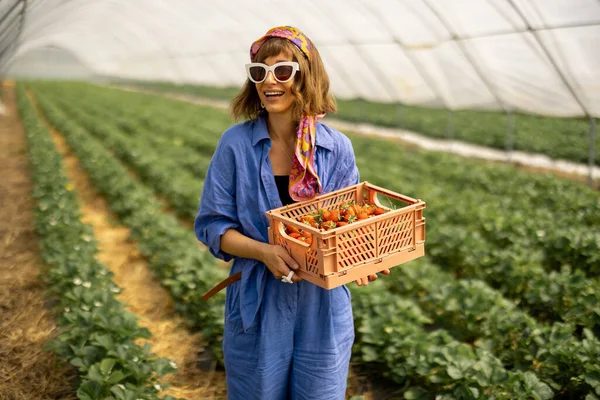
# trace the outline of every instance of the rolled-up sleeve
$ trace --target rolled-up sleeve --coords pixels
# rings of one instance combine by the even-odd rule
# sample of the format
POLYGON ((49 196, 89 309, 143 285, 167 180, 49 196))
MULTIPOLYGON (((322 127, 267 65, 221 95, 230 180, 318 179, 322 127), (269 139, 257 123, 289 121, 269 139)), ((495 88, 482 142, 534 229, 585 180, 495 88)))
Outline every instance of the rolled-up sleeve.
POLYGON ((233 148, 224 143, 220 143, 213 156, 206 175, 198 212, 194 222, 194 228, 197 238, 208 247, 210 252, 216 257, 225 261, 231 260, 233 256, 221 250, 221 236, 229 229, 236 229, 240 227, 236 204, 236 166, 233 148))

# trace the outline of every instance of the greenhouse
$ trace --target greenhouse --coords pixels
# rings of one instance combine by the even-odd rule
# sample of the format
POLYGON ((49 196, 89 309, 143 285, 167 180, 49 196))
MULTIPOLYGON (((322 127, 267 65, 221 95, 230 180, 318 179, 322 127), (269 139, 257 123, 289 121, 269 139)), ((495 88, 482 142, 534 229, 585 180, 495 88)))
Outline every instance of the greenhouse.
POLYGON ((226 1, 0 0, 0 191, 2 222, 0 230, 0 399, 331 399, 366 400, 410 399, 600 399, 600 19, 599 0, 308 0, 297 4, 280 0, 226 1), (341 358, 326 359, 329 349, 303 354, 302 339, 326 349, 329 329, 341 358), (283 337, 290 339, 291 358, 284 363, 283 337), (276 303, 289 294, 296 293, 292 303, 276 303), (350 324, 346 335, 339 323, 343 318, 350 324))

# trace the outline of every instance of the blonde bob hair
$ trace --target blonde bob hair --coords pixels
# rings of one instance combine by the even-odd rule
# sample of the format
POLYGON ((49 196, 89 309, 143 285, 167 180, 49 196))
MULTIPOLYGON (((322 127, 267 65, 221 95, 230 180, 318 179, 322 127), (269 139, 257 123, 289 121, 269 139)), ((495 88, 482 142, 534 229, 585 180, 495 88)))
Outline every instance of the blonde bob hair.
MULTIPOLYGON (((295 99, 293 106, 293 115, 296 121, 301 119, 302 115, 313 115, 336 112, 337 108, 335 100, 329 91, 330 87, 330 82, 319 53, 315 46, 311 43, 310 61, 305 58, 303 54, 294 44, 283 38, 271 37, 263 44, 256 55, 254 62, 263 62, 267 58, 281 54, 292 55, 292 61, 299 62, 299 70, 294 78, 291 91, 295 99)), ((261 107, 261 102, 256 88, 256 84, 247 79, 240 92, 231 102, 230 111, 235 120, 246 119, 255 120, 262 115, 266 115, 267 111, 261 107)))

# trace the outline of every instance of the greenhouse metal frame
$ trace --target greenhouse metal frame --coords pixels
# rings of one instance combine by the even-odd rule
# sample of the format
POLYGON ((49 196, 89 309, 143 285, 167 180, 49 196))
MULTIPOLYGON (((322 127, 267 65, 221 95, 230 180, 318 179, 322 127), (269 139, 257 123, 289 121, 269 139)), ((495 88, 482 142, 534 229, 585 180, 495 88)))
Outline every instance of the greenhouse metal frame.
MULTIPOLYGON (((280 0, 209 2, 182 0, 171 2, 155 0, 149 2, 104 0, 2 0, 0 4, 0 76, 18 76, 32 55, 45 49, 57 49, 70 55, 94 76, 157 81, 186 82, 214 86, 240 86, 245 80, 243 64, 247 62, 250 43, 273 26, 285 24, 297 26, 313 40, 319 49, 331 78, 333 93, 340 98, 362 98, 371 101, 446 108, 448 112, 447 137, 453 137, 452 115, 454 111, 466 109, 499 110, 506 113, 506 151, 512 151, 515 112, 546 116, 589 119, 589 154, 590 176, 595 160, 595 119, 600 117, 600 0, 357 0, 305 1, 301 4, 280 0)), ((37 68, 37 77, 52 77, 52 62, 37 68)))

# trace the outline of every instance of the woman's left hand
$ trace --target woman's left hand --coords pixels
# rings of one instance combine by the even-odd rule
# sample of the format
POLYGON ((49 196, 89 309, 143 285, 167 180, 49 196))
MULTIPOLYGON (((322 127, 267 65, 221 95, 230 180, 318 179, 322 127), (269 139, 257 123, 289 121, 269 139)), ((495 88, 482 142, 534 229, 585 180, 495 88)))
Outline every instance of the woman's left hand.
MULTIPOLYGON (((358 286, 367 286, 369 282, 376 280, 379 276, 377 274, 373 274, 361 278, 355 281, 358 286)), ((390 274, 390 270, 389 269, 385 269, 380 272, 385 275, 389 275, 390 274)))

